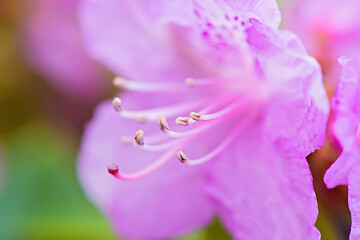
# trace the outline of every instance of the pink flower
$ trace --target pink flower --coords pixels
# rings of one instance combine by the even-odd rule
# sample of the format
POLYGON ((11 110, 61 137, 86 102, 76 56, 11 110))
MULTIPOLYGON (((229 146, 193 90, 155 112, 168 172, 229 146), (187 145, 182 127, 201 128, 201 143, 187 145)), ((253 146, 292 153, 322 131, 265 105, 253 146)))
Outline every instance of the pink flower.
POLYGON ((360 10, 360 6, 359 1, 355 0, 341 1, 343 0, 294 0, 284 5, 284 26, 297 34, 303 42, 310 54, 316 57, 321 64, 325 73, 324 77, 329 87, 335 87, 340 70, 339 66, 336 62, 337 58, 342 55, 351 55, 355 53, 360 54, 359 42, 360 40, 360 22, 358 18, 358 14, 360 10))
POLYGON ((78 165, 79 176, 88 195, 109 219, 119 236, 134 239, 161 239, 179 236, 204 226, 215 216, 219 217, 235 239, 266 239, 270 236, 274 239, 319 239, 319 234, 314 225, 317 215, 317 206, 310 173, 305 157, 323 144, 328 113, 328 104, 321 77, 320 67, 314 59, 308 56, 299 40, 290 32, 277 30, 280 17, 275 1, 115 1, 90 1, 84 1, 80 9, 80 18, 88 50, 93 57, 103 62, 115 72, 128 78, 115 78, 114 85, 124 90, 120 98, 115 98, 112 103, 105 102, 98 107, 94 118, 87 127, 83 139, 78 165), (107 175, 103 172, 109 164, 107 175))
POLYGON ((76 20, 76 11, 78 0, 37 0, 35 1, 26 1, 25 16, 22 23, 22 36, 26 57, 30 65, 60 89, 80 99, 96 99, 103 92, 105 84, 101 83, 104 77, 104 73, 98 64, 88 58, 85 52, 76 20))
POLYGON ((359 129, 360 119, 360 107, 359 103, 360 95, 360 68, 358 60, 355 58, 349 59, 345 57, 341 57, 339 61, 343 68, 335 94, 332 99, 332 107, 334 114, 334 119, 332 129, 334 134, 337 138, 343 150, 339 157, 326 173, 324 179, 327 186, 331 188, 341 184, 349 185, 349 206, 352 217, 352 227, 350 235, 350 239, 360 239, 360 164, 360 133, 359 129))

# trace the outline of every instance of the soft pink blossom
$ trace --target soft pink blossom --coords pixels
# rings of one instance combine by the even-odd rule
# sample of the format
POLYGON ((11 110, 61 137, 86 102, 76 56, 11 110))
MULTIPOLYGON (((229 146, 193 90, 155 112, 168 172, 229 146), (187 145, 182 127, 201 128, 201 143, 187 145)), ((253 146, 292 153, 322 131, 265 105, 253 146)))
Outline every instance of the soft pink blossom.
POLYGON ((76 18, 76 11, 79 0, 38 0, 32 1, 26 0, 24 6, 24 17, 22 23, 22 30, 21 34, 22 40, 22 44, 25 54, 27 60, 32 67, 57 87, 63 91, 81 99, 96 99, 104 90, 104 73, 100 66, 88 57, 84 50, 84 48, 76 18))
POLYGON ((328 104, 318 63, 308 55, 295 35, 287 31, 278 31, 280 17, 275 1, 154 1, 115 1, 86 1, 80 7, 80 19, 87 48, 91 55, 125 78, 115 78, 114 85, 125 91, 118 98, 102 103, 95 112, 93 120, 88 124, 83 138, 78 165, 79 176, 87 194, 109 219, 119 236, 134 239, 163 239, 181 236, 206 225, 217 215, 235 239, 319 239, 319 234, 314 225, 317 215, 317 206, 310 172, 305 157, 323 144, 328 113, 328 104), (107 167, 112 176, 105 173, 107 167))
POLYGON ((336 91, 331 103, 334 115, 332 130, 334 135, 339 142, 343 150, 339 157, 326 173, 324 179, 328 187, 332 188, 338 185, 343 184, 349 185, 349 206, 352 218, 352 226, 350 235, 350 239, 360 239, 360 132, 359 128, 360 124, 360 66, 357 58, 351 58, 341 57, 339 61, 343 68, 336 91))
POLYGON ((355 53, 360 54, 360 49, 359 45, 360 37, 360 21, 358 15, 360 8, 359 0, 291 0, 284 3, 284 27, 295 32, 303 42, 310 54, 316 57, 323 67, 324 74, 324 79, 330 88, 335 88, 337 77, 341 70, 337 62, 337 58, 343 55, 351 55, 355 53))

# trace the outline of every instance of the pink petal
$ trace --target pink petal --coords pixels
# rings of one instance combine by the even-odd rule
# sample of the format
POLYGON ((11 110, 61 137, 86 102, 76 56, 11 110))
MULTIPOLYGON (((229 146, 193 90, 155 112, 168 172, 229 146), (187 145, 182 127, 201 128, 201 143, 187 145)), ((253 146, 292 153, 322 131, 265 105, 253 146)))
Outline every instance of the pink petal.
POLYGON ((308 56, 303 46, 297 37, 289 31, 275 31, 254 19, 251 19, 253 26, 247 30, 248 36, 248 42, 257 62, 258 74, 264 81, 271 93, 270 98, 265 110, 266 117, 264 129, 265 133, 284 151, 295 156, 305 157, 316 149, 321 147, 325 138, 325 129, 329 111, 328 99, 322 81, 321 68, 314 58, 308 56))
MULTIPOLYGON (((357 15, 360 8, 357 0, 350 0, 346 1, 336 0, 319 0, 315 1, 309 0, 295 0, 297 1, 292 1, 284 7, 284 11, 285 19, 284 24, 299 35, 307 47, 312 46, 310 44, 317 48, 321 48, 321 39, 317 39, 317 37, 321 37, 321 33, 331 39, 325 39, 331 41, 342 36, 347 36, 352 33, 354 37, 360 37, 355 31, 360 28, 360 24, 357 20, 357 15), (299 19, 303 19, 300 23, 299 19)), ((311 52, 315 49, 310 48, 311 52)), ((337 47, 341 47, 339 43, 337 47)))
POLYGON ((281 20, 281 16, 279 8, 277 2, 272 0, 268 1, 269 0, 244 0, 240 1, 236 0, 222 0, 227 4, 236 10, 246 13, 248 18, 255 18, 268 25, 274 28, 278 28, 280 24, 281 20))
POLYGON ((284 4, 283 10, 284 22, 284 27, 293 31, 300 37, 310 54, 314 56, 321 62, 324 73, 324 79, 329 88, 336 88, 337 78, 341 70, 340 66, 336 63, 336 59, 342 55, 356 55, 360 54, 360 48, 358 43, 360 39, 360 23, 358 20, 358 14, 360 7, 357 0, 350 0, 346 1, 338 0, 294 0, 284 4))
POLYGON ((348 183, 348 179, 350 172, 355 168, 359 168, 360 150, 358 146, 352 146, 348 148, 343 150, 343 151, 339 157, 331 166, 326 172, 324 178, 324 180, 328 188, 333 188, 337 186, 338 185, 346 185, 350 183, 348 183))
MULTIPOLYGON (((114 163, 119 165, 120 171, 130 173, 149 165, 159 157, 160 153, 150 153, 133 146, 124 145, 120 140, 123 135, 133 136, 138 129, 143 129, 145 133, 145 142, 148 135, 159 132, 157 123, 142 124, 119 117, 112 108, 110 102, 102 103, 95 113, 95 117, 86 128, 79 157, 78 170, 81 182, 87 194, 103 211, 109 218, 112 225, 119 236, 132 239, 164 239, 176 237, 186 234, 207 224, 213 218, 213 206, 204 198, 203 189, 205 180, 202 171, 202 167, 190 167, 182 165, 175 156, 161 168, 144 178, 128 182, 119 181, 107 173, 107 165, 114 163)), ((137 97, 130 94, 124 97, 129 107, 134 108, 145 105, 140 101, 135 101, 137 97)))
POLYGON ((312 185, 312 177, 306 159, 286 156, 281 154, 275 147, 270 144, 269 139, 262 138, 255 126, 243 133, 241 137, 228 148, 214 164, 208 188, 208 193, 218 205, 221 213, 220 218, 235 239, 281 239, 319 239, 319 234, 314 225, 317 217, 317 206, 315 194, 312 185))
POLYGON ((349 175, 349 194, 348 198, 351 215, 352 226, 350 234, 350 240, 355 240, 360 239, 360 173, 359 169, 357 169, 349 175))
POLYGON ((357 58, 347 59, 343 56, 340 60, 343 66, 343 69, 339 79, 338 85, 335 93, 332 99, 332 108, 334 113, 334 117, 333 128, 334 134, 340 142, 343 148, 347 148, 352 145, 355 140, 356 133, 360 120, 360 108, 359 104, 360 94, 360 79, 359 64, 357 58))
MULTIPOLYGON (((131 79, 140 80, 167 80, 190 77, 185 73, 191 70, 196 72, 194 66, 178 59, 176 55, 175 47, 173 43, 177 40, 172 35, 170 29, 163 26, 158 20, 159 16, 156 11, 163 8, 158 8, 156 1, 124 1, 110 0, 108 1, 82 1, 80 8, 79 17, 86 45, 89 52, 93 57, 101 61, 117 74, 131 79)), ((164 4, 160 0, 158 3, 164 4)))
POLYGON ((98 2, 90 1, 84 1, 80 8, 80 20, 84 37, 88 50, 93 57, 104 63, 115 73, 134 80, 161 80, 165 81, 190 77, 222 75, 234 75, 240 72, 239 66, 248 64, 252 60, 249 56, 244 33, 244 27, 250 17, 257 17, 261 20, 275 27, 280 22, 280 16, 276 2, 272 0, 265 4, 261 1, 241 1, 241 5, 232 1, 192 1, 188 0, 178 1, 168 1, 140 0, 128 2, 111 0, 98 2))
POLYGON ((360 81, 359 64, 356 58, 349 59, 345 57, 340 57, 339 61, 343 68, 342 72, 339 78, 338 86, 332 100, 333 114, 334 112, 333 126, 332 130, 334 135, 339 141, 343 149, 343 151, 339 157, 325 173, 324 180, 327 186, 331 188, 341 184, 349 184, 349 206, 352 217, 352 227, 350 237, 350 239, 360 239, 359 220, 359 199, 359 178, 360 156, 359 134, 360 112, 359 102, 360 96, 360 81))
POLYGON ((90 99, 96 99, 103 91, 106 85, 102 83, 104 73, 99 66, 86 55, 76 20, 76 10, 78 1, 60 0, 46 1, 48 0, 38 0, 34 1, 26 1, 26 13, 22 23, 22 33, 24 40, 23 44, 29 64, 59 88, 75 96, 90 99))

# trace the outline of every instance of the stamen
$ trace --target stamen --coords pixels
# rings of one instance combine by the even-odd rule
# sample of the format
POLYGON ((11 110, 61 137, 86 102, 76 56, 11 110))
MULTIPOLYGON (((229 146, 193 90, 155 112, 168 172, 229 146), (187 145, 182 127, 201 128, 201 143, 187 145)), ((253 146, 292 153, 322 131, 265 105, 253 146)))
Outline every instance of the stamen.
POLYGON ((221 85, 225 83, 229 84, 234 82, 237 80, 225 78, 220 80, 216 78, 186 78, 185 80, 185 84, 190 87, 193 88, 197 86, 216 86, 221 85))
POLYGON ((112 82, 115 87, 124 87, 122 86, 126 85, 126 83, 125 79, 122 78, 118 76, 114 78, 112 82))
POLYGON ((119 112, 123 111, 122 102, 120 98, 116 97, 115 97, 112 102, 112 104, 114 108, 117 112, 119 112))
POLYGON ((204 108, 198 111, 198 113, 205 114, 209 112, 209 111, 213 111, 218 108, 224 106, 230 102, 231 102, 239 98, 237 95, 235 96, 232 95, 228 97, 222 97, 222 99, 220 100, 216 99, 215 102, 213 99, 211 104, 207 104, 204 108))
POLYGON ((203 125, 203 126, 198 127, 188 131, 178 132, 173 131, 165 129, 166 130, 162 130, 169 136, 175 138, 180 138, 188 136, 197 134, 207 130, 208 129, 221 122, 222 121, 214 121, 203 125))
MULTIPOLYGON (((214 120, 200 127, 198 127, 188 131, 178 132, 173 131, 169 130, 164 130, 164 131, 167 135, 171 137, 176 138, 186 137, 186 136, 198 134, 207 130, 216 125, 220 123, 223 123, 223 120, 216 120, 216 118, 212 119, 204 119, 205 120, 214 120)), ((233 114, 224 114, 224 116, 222 117, 227 118, 229 117, 233 114)), ((203 116, 205 115, 200 115, 198 119, 203 120, 203 116)), ((237 112, 232 112, 235 114, 240 114, 240 111, 235 111, 237 112)), ((188 120, 194 121, 192 122, 188 122, 191 123, 196 122, 192 118, 188 120)), ((257 108, 254 108, 254 112, 256 109, 257 108)), ((216 106, 217 106, 217 104, 213 105, 216 106)), ((238 109, 241 110, 245 110, 243 109, 238 109)))
POLYGON ((175 146, 181 142, 182 140, 181 141, 177 140, 168 141, 168 142, 162 144, 154 145, 145 144, 144 139, 144 132, 143 130, 139 130, 135 133, 135 137, 134 137, 136 145, 140 147, 141 147, 142 150, 151 151, 163 151, 175 146))
POLYGON ((165 135, 161 132, 156 132, 156 133, 149 135, 146 136, 146 143, 154 143, 161 142, 165 140, 165 141, 168 140, 167 136, 165 135))
POLYGON ((135 134, 135 138, 134 136, 135 141, 138 146, 144 146, 144 131, 142 130, 138 130, 135 134))
POLYGON ((189 160, 186 156, 182 151, 178 151, 180 152, 177 152, 177 156, 181 163, 182 162, 183 163, 184 162, 188 160, 189 160))
POLYGON ((166 120, 165 116, 162 115, 158 117, 158 124, 161 130, 163 131, 170 130, 170 129, 166 120))
POLYGON ((174 92, 175 91, 183 91, 188 89, 182 84, 171 82, 172 83, 166 82, 146 82, 130 81, 126 80, 123 78, 119 77, 115 77, 113 81, 113 85, 118 88, 127 90, 131 91, 146 92, 155 92, 170 91, 174 92))
POLYGON ((120 173, 118 165, 114 164, 108 166, 108 172, 113 175, 117 179, 126 181, 138 179, 143 177, 153 172, 161 167, 171 159, 178 150, 180 148, 185 144, 185 141, 182 141, 177 147, 170 150, 166 152, 157 160, 145 168, 137 172, 130 174, 120 173))
POLYGON ((112 164, 108 166, 108 172, 113 175, 117 173, 119 170, 118 166, 116 164, 112 164))
POLYGON ((230 113, 234 110, 236 109, 237 111, 238 112, 243 109, 239 109, 239 108, 241 105, 248 106, 247 101, 248 100, 240 99, 233 103, 217 112, 209 114, 202 114, 196 113, 194 112, 190 113, 190 117, 195 121, 208 120, 216 119, 224 116, 230 113))
POLYGON ((209 153, 206 155, 200 158, 192 160, 188 159, 181 161, 185 164, 192 165, 196 165, 204 163, 212 159, 220 153, 229 145, 233 142, 240 132, 242 132, 245 128, 249 126, 249 125, 256 115, 252 113, 245 119, 233 130, 230 133, 222 142, 209 153))
MULTIPOLYGON (((208 104, 203 108, 200 111, 199 109, 199 113, 195 113, 195 115, 201 115, 214 110, 218 108, 219 107, 223 106, 231 100, 235 98, 232 96, 230 97, 225 98, 225 100, 217 101, 213 102, 215 103, 208 104)), ((178 117, 176 120, 176 124, 186 126, 194 123, 198 121, 191 118, 185 117, 178 117)), ((195 117, 194 115, 193 117, 195 117)))
POLYGON ((163 151, 169 149, 169 148, 177 146, 179 143, 183 141, 181 138, 181 141, 177 140, 168 141, 168 142, 162 144, 154 145, 145 144, 140 148, 143 150, 155 152, 158 151, 163 151))
POLYGON ((200 114, 195 112, 191 112, 190 115, 191 119, 193 119, 195 121, 200 121, 200 117, 203 115, 200 114))
POLYGON ((191 87, 194 87, 195 85, 195 80, 192 78, 189 78, 185 79, 185 84, 191 87))
POLYGON ((189 123, 190 118, 188 117, 177 117, 175 123, 176 121, 176 124, 184 126, 187 126, 189 123))
POLYGON ((146 116, 140 115, 139 115, 135 117, 136 121, 140 123, 143 123, 149 121, 149 120, 146 116))
POLYGON ((127 136, 123 136, 122 135, 121 140, 124 144, 131 144, 132 142, 132 137, 127 136))
POLYGON ((147 110, 134 111, 130 111, 126 110, 122 107, 122 102, 120 98, 116 97, 113 100, 112 104, 114 108, 121 116, 126 118, 133 119, 141 123, 147 121, 153 121, 157 120, 159 115, 164 115, 165 113, 168 117, 175 116, 180 113, 189 110, 189 109, 204 106, 208 101, 208 99, 203 99, 186 103, 177 104, 164 107, 155 108, 147 110))

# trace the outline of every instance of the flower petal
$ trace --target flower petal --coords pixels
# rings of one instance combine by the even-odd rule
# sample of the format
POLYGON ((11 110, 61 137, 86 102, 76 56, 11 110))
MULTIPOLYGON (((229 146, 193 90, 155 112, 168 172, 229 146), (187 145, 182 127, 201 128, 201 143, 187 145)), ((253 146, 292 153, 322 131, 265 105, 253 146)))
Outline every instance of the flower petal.
POLYGON ((340 57, 339 60, 340 64, 343 65, 343 69, 339 79, 338 85, 335 93, 332 99, 332 108, 334 113, 333 128, 334 134, 338 139, 343 148, 347 148, 351 146, 355 140, 356 133, 360 122, 360 107, 359 103, 360 95, 360 79, 359 64, 357 58, 348 59, 345 57, 340 57))
POLYGON ((275 31, 267 26, 254 19, 251 19, 252 26, 247 31, 249 43, 258 65, 258 75, 266 84, 271 94, 266 110, 265 133, 270 136, 276 144, 289 154, 296 156, 305 157, 316 149, 321 147, 325 138, 325 130, 329 112, 329 108, 328 99, 322 81, 321 68, 314 58, 308 56, 303 46, 297 37, 289 31, 275 31))
MULTIPOLYGON (((133 136, 138 129, 143 129, 147 135, 159 131, 156 123, 150 124, 142 124, 119 117, 112 108, 110 102, 106 102, 99 106, 95 114, 95 118, 88 124, 82 143, 78 165, 79 176, 83 186, 89 196, 103 211, 109 218, 116 232, 122 237, 134 239, 162 239, 176 237, 190 232, 207 224, 213 218, 213 209, 211 203, 204 198, 203 187, 205 181, 201 167, 190 168, 179 163, 174 152, 174 157, 158 170, 143 178, 128 182, 119 181, 107 173, 107 165, 114 163, 119 165, 120 171, 128 173, 136 171, 150 164, 158 158, 161 153, 150 153, 137 148, 131 145, 126 145, 121 142, 121 137, 125 135, 133 136)), ((127 95, 126 99, 130 107, 144 106, 141 101, 135 101, 131 95, 127 95)))
POLYGON ((265 24, 270 26, 274 28, 278 28, 280 24, 281 20, 281 16, 279 8, 277 2, 272 0, 271 1, 265 0, 244 0, 240 1, 236 0, 222 0, 227 4, 236 10, 246 13, 248 18, 255 18, 259 20, 265 24))
POLYGON ((115 0, 103 1, 96 1, 84 0, 80 6, 79 18, 86 46, 89 52, 95 59, 99 60, 117 74, 136 80, 170 80, 173 78, 179 78, 184 79, 188 77, 187 72, 196 72, 196 68, 190 64, 178 59, 174 43, 176 40, 172 34, 170 28, 162 23, 159 23, 159 19, 161 10, 156 1, 119 1, 115 0))
POLYGON ((360 154, 360 149, 356 146, 351 146, 350 148, 346 149, 345 148, 339 157, 330 167, 326 172, 324 178, 325 184, 326 184, 328 188, 333 188, 337 186, 338 185, 345 185, 349 184, 348 182, 348 178, 350 173, 354 168, 358 168, 359 164, 360 154))
POLYGON ((349 194, 348 198, 350 213, 351 211, 351 216, 352 226, 349 239, 352 240, 360 239, 360 173, 359 169, 356 169, 356 171, 352 172, 349 177, 349 194))
POLYGON ((60 0, 49 1, 45 0, 38 0, 34 1, 25 1, 26 5, 26 12, 22 26, 23 43, 29 64, 60 88, 74 96, 90 99, 95 99, 102 94, 106 85, 100 83, 105 74, 98 64, 97 64, 86 55, 79 30, 77 24, 75 15, 78 1, 60 0))
POLYGON ((350 0, 346 1, 336 0, 319 0, 315 1, 309 0, 297 0, 293 1, 287 1, 284 5, 283 10, 284 22, 284 27, 296 33, 303 42, 310 54, 318 59, 322 66, 324 74, 324 80, 328 87, 332 90, 336 87, 337 79, 341 69, 335 60, 342 55, 347 55, 351 56, 360 54, 360 48, 358 43, 360 38, 359 32, 360 26, 358 19, 358 14, 360 7, 357 0, 350 0))
POLYGON ((268 239, 270 235, 272 239, 319 239, 319 234, 314 225, 317 217, 317 206, 315 194, 312 185, 312 179, 309 168, 305 158, 294 158, 285 156, 269 144, 269 140, 262 138, 259 131, 252 128, 243 133, 241 137, 221 155, 214 165, 208 188, 208 193, 218 205, 221 213, 221 218, 226 227, 232 234, 235 239, 268 239))
POLYGON ((337 89, 332 99, 333 117, 333 121, 332 130, 334 135, 339 141, 343 150, 339 157, 330 167, 325 174, 324 180, 328 188, 332 188, 338 185, 344 184, 348 184, 349 194, 348 198, 352 221, 352 227, 350 235, 350 239, 360 239, 360 221, 359 217, 360 213, 359 209, 360 197, 359 193, 360 179, 360 159, 359 131, 360 115, 360 109, 359 105, 360 93, 360 79, 359 64, 357 58, 352 58, 340 57, 339 62, 343 67, 342 72, 339 78, 337 89))
POLYGON ((227 75, 239 74, 240 65, 249 64, 249 56, 244 31, 244 27, 250 17, 255 17, 275 27, 281 21, 276 1, 254 1, 243 1, 239 4, 232 1, 220 1, 216 0, 196 1, 187 0, 177 1, 157 1, 153 0, 121 1, 112 0, 106 1, 97 1, 84 0, 80 7, 80 21, 88 50, 93 57, 107 65, 114 72, 134 80, 160 80, 183 79, 189 77, 212 76, 217 73, 231 72, 227 75))

